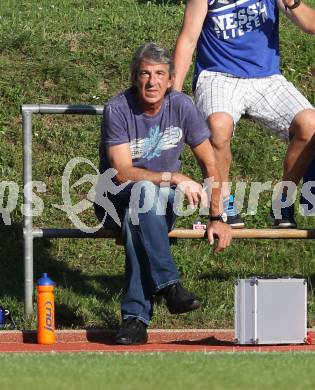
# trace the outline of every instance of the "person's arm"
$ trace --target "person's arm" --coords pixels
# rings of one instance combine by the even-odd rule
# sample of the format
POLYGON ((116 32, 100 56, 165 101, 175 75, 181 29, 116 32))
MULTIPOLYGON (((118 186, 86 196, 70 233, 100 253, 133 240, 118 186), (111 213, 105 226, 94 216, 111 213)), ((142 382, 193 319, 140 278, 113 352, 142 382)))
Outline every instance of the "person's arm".
POLYGON ((184 192, 188 200, 189 205, 193 207, 197 206, 202 194, 202 186, 185 175, 178 172, 157 172, 141 168, 135 167, 132 164, 132 159, 129 144, 125 143, 123 144, 115 145, 107 147, 107 155, 112 167, 117 170, 116 178, 119 183, 123 183, 129 181, 136 182, 146 180, 150 181, 158 185, 163 182, 167 182, 170 185, 176 185, 184 192))
POLYGON ((310 34, 315 34, 315 9, 305 4, 301 0, 301 4, 296 7, 297 8, 291 9, 285 8, 285 6, 292 6, 295 2, 295 0, 277 0, 277 3, 280 10, 285 13, 287 17, 291 19, 293 23, 299 27, 303 31, 310 34))
MULTIPOLYGON (((214 184, 211 189, 211 193, 207 196, 211 197, 210 210, 210 216, 217 216, 222 213, 223 209, 221 202, 221 179, 214 156, 214 152, 209 140, 208 139, 191 149, 202 168, 204 179, 209 180, 214 184)), ((218 243, 214 250, 215 254, 223 250, 230 245, 232 237, 231 227, 225 223, 218 221, 209 222, 207 228, 207 234, 210 245, 213 245, 214 241, 214 237, 218 237, 218 243)))
POLYGON ((174 54, 175 72, 175 79, 173 89, 176 90, 181 91, 185 77, 190 67, 192 61, 192 57, 201 31, 204 20, 207 14, 208 4, 208 0, 188 0, 185 11, 184 19, 181 31, 177 40, 174 54))

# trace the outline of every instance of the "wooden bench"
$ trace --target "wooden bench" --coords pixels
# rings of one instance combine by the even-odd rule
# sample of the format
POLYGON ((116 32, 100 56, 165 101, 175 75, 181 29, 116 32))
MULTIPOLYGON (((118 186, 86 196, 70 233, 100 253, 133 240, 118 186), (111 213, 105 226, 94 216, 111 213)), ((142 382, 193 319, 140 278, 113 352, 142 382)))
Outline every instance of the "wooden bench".
MULTIPOLYGON (((32 208, 32 187, 25 185, 32 181, 32 118, 33 114, 65 114, 88 115, 102 115, 104 106, 82 105, 62 105, 33 104, 21 106, 22 116, 23 135, 24 189, 24 200, 25 210, 23 235, 24 237, 24 305, 26 317, 33 313, 33 295, 34 287, 33 264, 33 242, 34 238, 46 238, 50 239, 59 238, 98 238, 115 239, 117 243, 121 243, 120 232, 102 229, 96 232, 84 232, 78 229, 61 229, 39 228, 33 227, 33 220, 31 212, 32 208)), ((233 239, 315 239, 315 230, 285 229, 235 229, 233 232, 233 239)), ((197 230, 178 228, 173 230, 169 234, 169 238, 192 239, 201 239, 205 238, 205 231, 201 230, 197 230)))
MULTIPOLYGON (((232 235, 233 239, 315 239, 315 229, 257 229, 251 228, 253 229, 232 229, 232 235)), ((46 238, 50 239, 57 238, 101 238, 114 239, 120 241, 120 235, 119 231, 102 229, 96 232, 84 232, 79 229, 60 229, 38 228, 33 228, 33 238, 46 238)), ((203 230, 196 230, 184 228, 177 228, 168 233, 170 238, 191 239, 199 239, 206 238, 206 232, 203 230)))

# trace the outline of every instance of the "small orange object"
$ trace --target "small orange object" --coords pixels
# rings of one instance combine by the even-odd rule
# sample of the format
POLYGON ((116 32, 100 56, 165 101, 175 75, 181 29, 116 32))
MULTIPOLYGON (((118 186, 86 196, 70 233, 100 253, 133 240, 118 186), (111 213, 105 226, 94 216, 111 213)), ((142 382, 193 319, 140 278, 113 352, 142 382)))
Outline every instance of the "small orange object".
POLYGON ((42 277, 38 280, 37 285, 37 324, 38 322, 37 331, 37 342, 40 344, 51 344, 55 343, 56 339, 55 332, 55 314, 54 291, 54 283, 48 276, 45 272, 42 277))
POLYGON ((307 333, 306 344, 310 344, 309 345, 313 344, 313 333, 309 331, 307 333))

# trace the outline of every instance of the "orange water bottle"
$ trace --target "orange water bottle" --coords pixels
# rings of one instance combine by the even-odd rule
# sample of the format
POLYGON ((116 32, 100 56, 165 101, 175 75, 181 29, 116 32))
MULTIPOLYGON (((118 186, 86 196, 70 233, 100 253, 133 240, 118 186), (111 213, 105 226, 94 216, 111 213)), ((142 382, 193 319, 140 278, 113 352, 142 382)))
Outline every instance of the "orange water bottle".
POLYGON ((55 333, 55 315, 54 292, 54 282, 48 277, 47 273, 44 273, 37 283, 37 317, 38 321, 37 334, 37 340, 39 344, 51 344, 55 343, 56 338, 55 333))

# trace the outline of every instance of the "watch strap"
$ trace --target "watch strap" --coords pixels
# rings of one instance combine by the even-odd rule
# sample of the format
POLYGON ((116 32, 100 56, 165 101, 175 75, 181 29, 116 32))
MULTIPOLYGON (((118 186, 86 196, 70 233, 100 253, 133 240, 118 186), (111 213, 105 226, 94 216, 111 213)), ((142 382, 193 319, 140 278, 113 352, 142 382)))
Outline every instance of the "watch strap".
POLYGON ((208 221, 222 221, 222 219, 221 215, 213 216, 209 215, 208 219, 210 220, 208 221))
POLYGON ((216 216, 209 215, 208 219, 212 222, 213 221, 219 221, 225 223, 226 223, 227 219, 227 217, 225 213, 221 213, 223 214, 215 215, 216 216))

